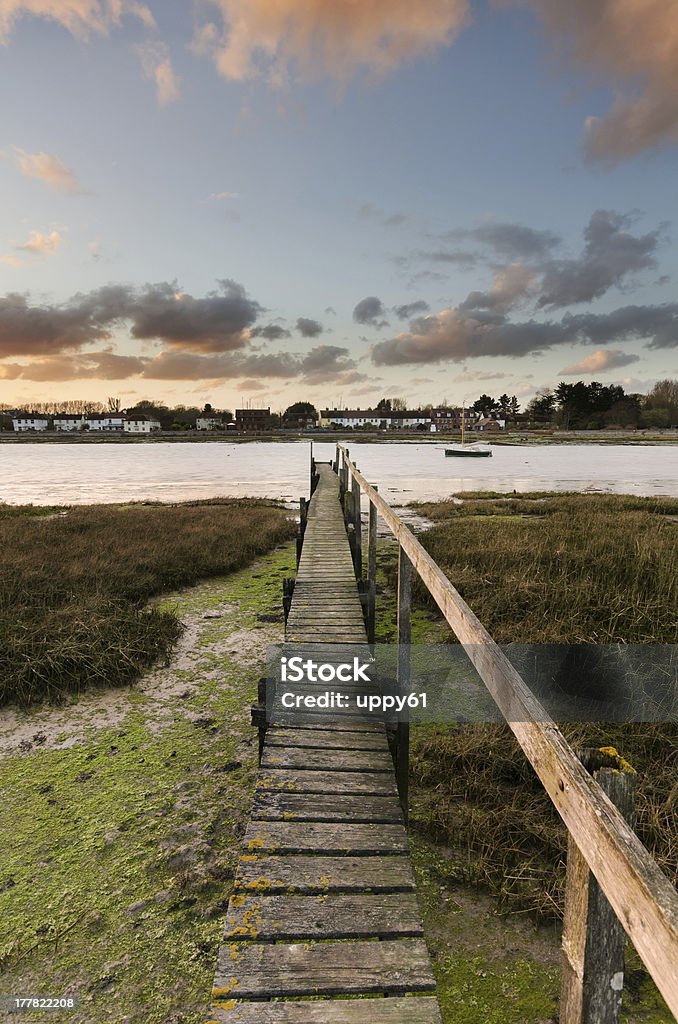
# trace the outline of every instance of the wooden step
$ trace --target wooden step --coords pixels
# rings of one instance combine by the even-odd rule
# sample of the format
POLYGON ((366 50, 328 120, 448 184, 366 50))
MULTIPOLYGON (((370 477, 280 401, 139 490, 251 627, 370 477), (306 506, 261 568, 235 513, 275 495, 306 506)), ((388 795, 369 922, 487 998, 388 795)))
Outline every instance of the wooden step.
POLYGON ((435 981, 426 944, 420 939, 345 942, 339 941, 290 944, 280 943, 274 944, 226 943, 220 951, 212 997, 216 1000, 231 998, 266 999, 288 996, 339 995, 385 993, 399 994, 410 991, 434 991, 435 981))
POLYGON ((414 883, 409 858, 403 855, 385 856, 289 856, 245 854, 241 857, 236 875, 235 890, 241 892, 277 893, 281 892, 315 894, 370 891, 377 892, 413 891, 414 883))

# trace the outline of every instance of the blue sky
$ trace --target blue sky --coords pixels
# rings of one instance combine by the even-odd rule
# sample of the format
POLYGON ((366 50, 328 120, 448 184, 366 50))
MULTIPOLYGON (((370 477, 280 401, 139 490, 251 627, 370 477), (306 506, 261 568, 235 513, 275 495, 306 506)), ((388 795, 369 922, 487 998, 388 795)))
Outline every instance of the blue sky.
POLYGON ((365 408, 385 394, 404 396, 411 405, 507 392, 526 402, 538 389, 564 379, 596 379, 644 392, 659 378, 678 375, 675 228, 678 40, 670 3, 601 0, 594 15, 585 0, 483 3, 460 0, 376 0, 368 6, 340 0, 204 0, 143 4, 127 0, 0 0, 0 83, 5 101, 0 128, 0 180, 4 199, 0 235, 0 403, 117 395, 128 405, 143 397, 234 407, 247 400, 280 409, 297 399, 365 408))

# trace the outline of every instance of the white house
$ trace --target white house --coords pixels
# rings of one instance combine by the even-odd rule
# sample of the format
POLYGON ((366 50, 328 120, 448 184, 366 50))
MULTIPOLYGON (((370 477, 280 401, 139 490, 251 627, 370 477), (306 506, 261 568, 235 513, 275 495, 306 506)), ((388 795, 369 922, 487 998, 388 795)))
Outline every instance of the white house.
POLYGON ((120 414, 115 414, 111 415, 96 415, 88 416, 85 421, 90 430, 105 430, 107 431, 116 430, 120 431, 124 429, 125 417, 120 414))
POLYGON ((31 414, 25 413, 18 415, 12 419, 13 428, 15 432, 38 431, 45 431, 49 429, 49 419, 45 416, 37 414, 31 414))
POLYGON ((377 429, 413 429, 430 426, 431 420, 430 413, 419 410, 412 410, 398 411, 367 409, 369 410, 323 410, 320 414, 320 428, 328 428, 334 424, 340 427, 355 428, 373 427, 377 429))
POLYGON ((83 415, 76 416, 69 414, 58 414, 53 417, 53 429, 56 431, 77 431, 83 429, 85 423, 85 419, 83 415))
POLYGON ((124 417, 124 431, 128 433, 147 434, 161 430, 161 423, 156 419, 146 416, 139 416, 135 418, 129 417, 124 417))

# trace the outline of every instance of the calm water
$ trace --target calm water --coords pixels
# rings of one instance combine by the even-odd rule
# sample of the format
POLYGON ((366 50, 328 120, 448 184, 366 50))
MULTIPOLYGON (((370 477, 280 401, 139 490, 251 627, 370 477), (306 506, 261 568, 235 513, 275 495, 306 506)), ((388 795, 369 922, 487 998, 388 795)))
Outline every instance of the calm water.
MULTIPOLYGON (((308 490, 310 443, 236 443, 224 441, 207 443, 91 444, 4 444, 0 446, 0 500, 8 503, 71 504, 157 499, 167 501, 218 496, 261 496, 296 500, 308 490)), ((377 485, 386 499, 398 503, 410 500, 441 498, 457 491, 486 489, 502 491, 547 490, 603 491, 641 495, 678 495, 678 446, 574 445, 570 446, 494 447, 492 459, 462 460, 444 457, 445 443, 358 444, 347 441, 361 471, 377 485)), ((328 460, 334 456, 334 443, 313 442, 316 459, 328 460)))

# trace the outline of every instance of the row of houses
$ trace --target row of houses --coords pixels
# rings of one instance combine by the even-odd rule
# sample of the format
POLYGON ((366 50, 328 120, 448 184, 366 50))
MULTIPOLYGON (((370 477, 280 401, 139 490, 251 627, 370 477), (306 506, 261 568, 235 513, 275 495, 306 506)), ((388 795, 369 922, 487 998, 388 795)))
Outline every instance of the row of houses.
POLYGON ((324 410, 320 413, 319 426, 324 429, 333 428, 424 431, 433 433, 459 431, 461 427, 463 414, 465 430, 496 432, 504 429, 506 424, 504 419, 487 417, 470 409, 454 408, 445 408, 434 409, 393 411, 380 409, 354 410, 324 410))
MULTIPOLYGON (((505 428, 505 419, 484 416, 471 409, 451 408, 394 411, 381 409, 343 409, 323 410, 316 416, 311 414, 295 417, 293 421, 283 420, 283 427, 294 429, 313 429, 390 430, 438 432, 456 432, 460 430, 463 414, 465 430, 476 430, 482 432, 497 432, 505 428)), ((13 430, 17 432, 42 431, 65 432, 97 431, 148 434, 161 430, 161 423, 150 415, 114 413, 104 415, 40 414, 20 411, 12 417, 13 430)), ((278 417, 274 417, 269 408, 255 409, 236 409, 235 420, 226 422, 216 417, 205 416, 196 418, 197 431, 235 430, 248 433, 259 433, 274 429, 279 423, 278 417)))
POLYGON ((41 432, 45 431, 66 432, 95 431, 118 432, 137 434, 147 434, 161 430, 161 425, 159 421, 149 416, 116 414, 104 415, 82 415, 56 414, 51 416, 27 412, 18 414, 12 417, 13 431, 18 432, 41 432))
MULTIPOLYGON (((506 428, 506 419, 485 416, 471 409, 445 408, 395 411, 380 409, 344 409, 322 410, 317 416, 309 415, 294 418, 294 422, 283 421, 283 426, 298 429, 311 429, 392 430, 438 432, 456 432, 460 430, 463 414, 465 430, 476 430, 482 432, 498 432, 506 428)), ((274 428, 274 419, 269 408, 237 410, 235 424, 238 430, 248 432, 261 432, 274 428)))

